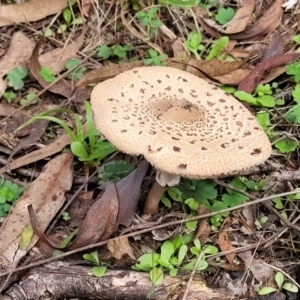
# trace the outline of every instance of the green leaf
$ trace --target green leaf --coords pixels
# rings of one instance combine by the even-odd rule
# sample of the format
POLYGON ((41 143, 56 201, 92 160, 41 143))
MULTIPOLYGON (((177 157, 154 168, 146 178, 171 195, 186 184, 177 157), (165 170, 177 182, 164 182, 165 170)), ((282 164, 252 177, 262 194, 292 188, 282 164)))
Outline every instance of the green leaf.
POLYGON ((297 84, 295 87, 293 93, 292 91, 292 95, 294 99, 294 101, 298 103, 299 105, 300 101, 300 84, 297 84))
POLYGON ((130 174, 130 173, 135 169, 134 164, 128 163, 126 161, 122 160, 117 160, 119 161, 111 161, 101 166, 98 172, 98 176, 100 179, 99 183, 100 185, 108 181, 116 182, 130 174))
POLYGON ((98 255, 98 251, 94 250, 96 251, 92 251, 91 253, 84 254, 83 257, 84 259, 89 261, 93 263, 98 265, 100 264, 98 255))
POLYGON ((220 52, 225 48, 229 41, 229 38, 227 36, 223 36, 214 42, 206 58, 206 60, 210 60, 214 58, 219 55, 220 52))
POLYGON ((172 203, 171 202, 167 197, 163 196, 162 196, 160 200, 166 207, 171 208, 172 207, 172 203))
POLYGON ((190 221, 186 222, 186 225, 187 229, 191 230, 195 230, 197 226, 198 222, 196 220, 194 221, 190 221))
POLYGON ((238 98, 240 100, 245 101, 250 104, 254 105, 258 105, 257 99, 253 96, 250 94, 243 91, 236 91, 234 94, 234 96, 238 98))
POLYGON ((202 42, 202 38, 201 34, 197 33, 199 32, 191 31, 193 32, 190 32, 188 36, 188 40, 189 44, 192 48, 197 49, 201 42, 202 42))
POLYGON ((161 268, 153 268, 150 272, 150 278, 152 283, 156 285, 161 284, 163 281, 163 276, 164 276, 163 272, 161 268))
POLYGON ((147 253, 149 254, 145 254, 139 257, 138 262, 134 265, 136 269, 144 271, 149 271, 158 265, 158 260, 160 257, 160 255, 156 253, 147 253))
POLYGON ((199 205, 199 203, 193 198, 189 198, 185 200, 184 203, 188 205, 191 209, 192 210, 196 211, 198 209, 199 205))
POLYGON ((296 285, 289 283, 284 283, 282 287, 284 289, 288 291, 293 293, 297 293, 298 291, 298 287, 296 285))
POLYGON ((97 277, 102 277, 105 273, 107 269, 107 267, 103 266, 96 266, 98 267, 93 267, 92 270, 92 274, 97 277))
POLYGON ((205 202, 205 200, 210 199, 215 199, 217 196, 217 191, 215 187, 216 184, 211 180, 197 180, 199 181, 194 181, 195 185, 195 199, 200 203, 205 202))
POLYGON ((170 261, 171 256, 173 255, 175 251, 173 243, 170 241, 168 240, 164 242, 161 247, 161 253, 159 258, 158 261, 161 265, 168 268, 170 264, 169 259, 170 261))
POLYGON ((218 248, 212 245, 208 245, 207 247, 204 247, 204 249, 201 250, 206 254, 214 254, 218 253, 218 248))
POLYGON ((28 75, 28 69, 25 67, 15 67, 7 74, 8 84, 10 86, 14 88, 12 89, 18 90, 22 89, 24 85, 23 79, 28 75))
POLYGON ((300 62, 296 62, 292 63, 286 66, 286 72, 288 75, 292 75, 294 76, 294 80, 297 82, 299 82, 300 80, 300 62))
POLYGON ((24 106, 36 104, 38 102, 38 98, 37 98, 35 93, 30 93, 26 95, 26 98, 22 98, 20 101, 21 105, 24 106))
POLYGON ((273 202, 275 203, 275 208, 278 209, 283 209, 284 207, 283 202, 282 204, 281 198, 275 197, 277 198, 273 198, 272 201, 273 202))
POLYGON ((45 37, 49 37, 52 36, 53 33, 51 29, 49 28, 45 30, 44 35, 45 37))
POLYGON ((264 107, 274 107, 275 105, 275 100, 272 96, 268 95, 262 95, 264 96, 260 96, 255 99, 257 99, 257 103, 264 107))
POLYGON ((104 45, 100 46, 97 50, 98 51, 97 53, 98 57, 105 59, 106 59, 110 56, 112 55, 112 50, 108 47, 109 46, 104 45))
POLYGON ((57 32, 59 34, 61 34, 66 31, 67 27, 67 25, 66 24, 62 24, 58 27, 57 32))
POLYGON ((219 9, 217 15, 215 17, 219 24, 223 25, 230 21, 234 16, 235 15, 235 11, 231 8, 224 8, 224 7, 219 9))
POLYGON ((297 35, 293 37, 293 39, 299 46, 300 42, 300 35, 297 35))
POLYGON ((72 153, 76 156, 81 159, 86 160, 89 158, 88 154, 85 148, 82 143, 78 141, 73 141, 70 146, 72 153))
POLYGON ((56 79, 54 75, 53 77, 53 73, 51 69, 46 67, 41 67, 41 71, 40 69, 39 74, 47 83, 52 83, 56 79))
MULTIPOLYGON (((199 271, 205 270, 208 266, 208 264, 205 260, 201 259, 196 270, 199 271)), ((182 267, 185 270, 193 270, 194 267, 196 262, 196 259, 192 259, 190 262, 182 267)))
POLYGON ((264 130, 267 130, 270 125, 271 125, 270 118, 270 114, 267 112, 263 111, 259 111, 256 116, 258 122, 264 130))
POLYGON ((3 95, 5 99, 6 99, 8 103, 11 103, 13 99, 14 100, 15 99, 17 95, 13 92, 12 91, 8 91, 3 94, 3 95))
POLYGON ((32 238, 34 233, 31 225, 32 224, 28 225, 23 229, 19 243, 19 249, 25 251, 28 247, 30 245, 31 241, 32 238))
POLYGON ((66 20, 67 25, 69 25, 72 19, 72 15, 70 10, 71 9, 67 8, 63 10, 63 15, 65 22, 66 20))
POLYGON ((267 295, 269 294, 277 291, 278 290, 272 287, 265 287, 261 289, 258 291, 259 296, 260 295, 267 295))
POLYGON ((291 122, 296 122, 300 124, 300 104, 298 104, 294 106, 290 109, 288 111, 285 115, 286 118, 291 122))
POLYGON ((275 280, 279 288, 280 289, 281 289, 284 282, 284 277, 282 273, 281 272, 277 272, 275 276, 275 280))
POLYGON ((175 237, 172 241, 172 242, 174 246, 175 251, 181 247, 184 243, 183 244, 183 240, 182 236, 179 236, 175 237))
POLYGON ((276 143, 275 142, 275 147, 282 153, 289 153, 295 150, 298 146, 298 142, 294 140, 284 139, 285 140, 281 140, 276 143))
POLYGON ((222 196, 222 201, 229 207, 233 207, 241 204, 249 199, 248 197, 244 195, 237 192, 231 191, 231 192, 222 196))
POLYGON ((182 202, 183 201, 182 196, 182 192, 176 187, 169 187, 167 190, 168 195, 170 196, 172 200, 179 202, 182 202))
POLYGON ((186 245, 182 245, 179 249, 178 253, 178 257, 177 266, 179 267, 186 256, 186 255, 188 248, 186 245))

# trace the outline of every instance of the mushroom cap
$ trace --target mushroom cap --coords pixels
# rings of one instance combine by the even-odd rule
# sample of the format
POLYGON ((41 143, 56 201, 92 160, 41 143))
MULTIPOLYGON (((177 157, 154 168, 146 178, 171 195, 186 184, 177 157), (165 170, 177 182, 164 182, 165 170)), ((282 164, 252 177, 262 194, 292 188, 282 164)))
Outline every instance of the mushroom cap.
POLYGON ((159 170, 193 179, 210 178, 234 174, 265 161, 271 155, 271 146, 268 138, 254 117, 242 104, 229 94, 202 79, 184 71, 169 67, 161 67, 155 66, 134 68, 96 85, 91 94, 91 103, 96 128, 116 147, 122 152, 133 155, 143 154, 146 159, 159 170))

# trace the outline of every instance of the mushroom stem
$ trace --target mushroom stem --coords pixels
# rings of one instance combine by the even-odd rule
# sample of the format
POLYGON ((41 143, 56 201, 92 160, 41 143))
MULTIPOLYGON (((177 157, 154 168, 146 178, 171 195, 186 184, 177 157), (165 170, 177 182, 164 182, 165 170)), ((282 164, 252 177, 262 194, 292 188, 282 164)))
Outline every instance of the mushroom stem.
POLYGON ((154 213, 157 211, 160 200, 163 194, 166 189, 166 187, 162 186, 156 181, 155 181, 147 196, 146 201, 144 207, 144 214, 149 214, 154 213))

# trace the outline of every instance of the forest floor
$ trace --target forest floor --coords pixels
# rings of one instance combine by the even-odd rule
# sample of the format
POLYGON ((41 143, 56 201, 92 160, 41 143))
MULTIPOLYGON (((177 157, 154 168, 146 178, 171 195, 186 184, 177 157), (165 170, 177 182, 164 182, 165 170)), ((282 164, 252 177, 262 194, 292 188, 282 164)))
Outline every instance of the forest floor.
MULTIPOLYGON (((270 0, 238 0, 234 1, 202 0, 146 0, 97 1, 34 0, 23 3, 9 1, 0 5, 0 285, 0 299, 272 299, 299 299, 300 265, 299 261, 300 241, 299 185, 300 62, 300 32, 299 28, 300 6, 296 1, 270 0), (155 169, 140 156, 133 156, 122 153, 100 135, 92 121, 96 111, 90 104, 91 93, 96 84, 107 82, 124 71, 133 76, 131 69, 145 65, 170 67, 193 74, 213 84, 240 101, 241 112, 247 110, 255 117, 272 147, 272 155, 259 164, 238 172, 235 176, 213 175, 201 180, 181 178, 179 184, 165 189, 157 211, 151 214, 145 214, 144 203, 155 180, 155 169)), ((215 159, 221 165, 228 155, 238 161, 248 160, 235 151, 215 159)), ((195 87, 195 93, 211 96, 200 80, 200 86, 195 87)), ((258 142, 251 155, 258 156, 265 150, 258 142)), ((106 93, 106 87, 101 85, 99 94, 106 93)), ((160 81, 162 74, 158 71, 155 80, 160 81)), ((174 152, 180 152, 180 148, 173 147, 174 152)), ((114 86, 117 95, 118 83, 114 86)))

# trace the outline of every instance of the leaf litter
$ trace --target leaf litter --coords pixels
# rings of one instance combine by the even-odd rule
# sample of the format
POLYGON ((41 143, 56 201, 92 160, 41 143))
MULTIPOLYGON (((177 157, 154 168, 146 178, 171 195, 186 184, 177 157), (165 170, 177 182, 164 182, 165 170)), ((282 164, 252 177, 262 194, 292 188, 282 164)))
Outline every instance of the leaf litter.
MULTIPOLYGON (((225 35, 231 37, 225 51, 234 57, 233 61, 218 59, 208 61, 204 59, 200 60, 189 54, 182 41, 179 31, 171 30, 173 25, 164 25, 158 29, 158 39, 149 39, 146 32, 134 18, 131 10, 121 9, 120 20, 128 34, 129 39, 151 47, 160 53, 169 52, 166 65, 185 70, 203 78, 207 78, 216 82, 233 85, 244 91, 251 92, 261 83, 270 81, 284 73, 285 69, 282 65, 297 59, 299 55, 295 53, 288 53, 286 42, 273 34, 281 23, 283 17, 282 0, 274 0, 269 7, 263 6, 264 10, 257 19, 253 18, 254 9, 258 7, 253 0, 238 2, 239 6, 233 19, 224 28, 218 25, 199 8, 192 9, 207 37, 225 35), (250 44, 265 39, 269 47, 259 45, 261 60, 257 59, 250 50, 245 49, 240 41, 245 40, 250 44)), ((50 203, 59 195, 57 206, 51 208, 46 217, 39 212, 49 206, 41 200, 41 209, 34 204, 30 210, 32 225, 40 240, 56 248, 62 249, 54 235, 45 235, 45 230, 65 201, 64 193, 72 187, 72 177, 69 173, 73 164, 70 154, 54 155, 62 151, 72 141, 68 135, 61 135, 40 149, 32 151, 28 150, 0 169, 1 174, 34 163, 43 164, 45 159, 50 159, 50 163, 60 159, 65 168, 59 167, 55 170, 46 167, 41 175, 31 184, 0 228, 0 246, 5 237, 4 249, 0 260, 7 270, 17 266, 19 259, 23 258, 38 238, 31 239, 32 232, 26 206, 35 200, 28 201, 35 186, 42 192, 40 178, 48 176, 46 188, 53 183, 57 188, 46 193, 50 203), (20 213, 24 215, 15 234, 10 232, 8 222, 16 221, 20 213), (56 184, 63 179, 67 181, 68 188, 56 184)), ((69 106, 71 97, 80 89, 97 82, 113 77, 121 72, 143 64, 144 50, 137 45, 136 52, 138 58, 133 61, 126 60, 120 64, 95 63, 91 58, 93 66, 72 88, 73 83, 63 78, 49 87, 40 75, 41 66, 47 65, 55 75, 64 71, 66 60, 77 56, 90 30, 78 30, 76 37, 63 47, 55 47, 40 55, 40 50, 46 42, 45 38, 35 43, 19 30, 12 36, 9 49, 0 61, 0 96, 7 90, 7 83, 5 78, 14 66, 29 66, 33 78, 24 83, 35 81, 44 91, 43 101, 57 104, 53 95, 61 101, 68 99, 69 106)), ((141 162, 134 172, 117 182, 107 182, 104 191, 100 192, 85 217, 76 237, 64 250, 72 250, 100 241, 119 234, 123 227, 127 227, 136 222, 134 214, 140 198, 140 192, 145 193, 144 183, 150 181, 146 173, 150 170, 147 162, 141 162)), ((209 218, 199 222, 195 238, 199 238, 202 244, 214 242, 219 244, 220 250, 233 252, 224 256, 229 263, 218 264, 225 270, 243 270, 247 265, 257 281, 264 281, 272 275, 271 269, 265 266, 263 259, 254 257, 252 251, 240 252, 233 242, 231 225, 226 224, 227 219, 223 220, 217 240, 213 238, 213 234, 209 218), (240 259, 240 266, 235 264, 236 259, 240 259)), ((48 5, 41 6, 42 1, 36 0, 25 4, 0 6, 0 26, 6 26, 13 23, 32 22, 43 19, 67 7, 66 1, 53 1, 51 9, 48 5), (17 12, 23 8, 23 17, 17 12), (13 18, 12 11, 16 12, 13 18)), ((8 144, 16 152, 25 150, 30 143, 36 144, 41 138, 47 125, 46 121, 43 126, 35 122, 32 128, 38 129, 36 133, 29 128, 23 130, 19 137, 21 141, 18 148, 18 140, 13 140, 18 136, 9 136, 21 123, 35 113, 33 107, 19 113, 15 102, 12 110, 0 103, 0 108, 4 112, 0 116, 15 115, 9 118, 8 124, 1 127, 3 137, 7 136, 8 144)), ((117 260, 122 260, 126 253, 133 261, 136 257, 129 238, 121 237, 108 243, 108 248, 117 260)), ((156 242, 171 238, 167 231, 161 232, 152 229, 152 237, 156 242)), ((99 35, 102 45, 110 39, 108 45, 116 42, 108 32, 104 42, 103 35, 99 35)), ((82 12, 87 19, 93 13, 90 2, 82 12)), ((161 224, 163 217, 153 221, 142 225, 146 227, 153 223, 161 224)), ((82 110, 80 96, 75 102, 78 110, 82 110)), ((250 224, 242 223, 250 226, 253 234, 255 227, 252 219, 250 224)), ((241 232, 237 236, 250 233, 241 228, 241 232)), ((206 210, 202 208, 198 213, 205 214, 206 210)), ((177 234, 179 228, 173 228, 177 234)))

